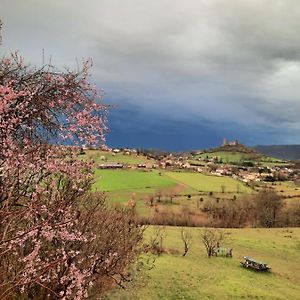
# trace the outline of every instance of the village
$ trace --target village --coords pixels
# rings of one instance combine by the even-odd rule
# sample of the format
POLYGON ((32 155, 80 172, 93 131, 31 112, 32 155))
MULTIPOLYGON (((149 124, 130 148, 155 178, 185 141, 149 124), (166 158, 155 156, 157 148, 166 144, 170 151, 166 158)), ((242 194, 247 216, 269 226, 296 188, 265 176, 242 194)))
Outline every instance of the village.
MULTIPOLYGON (((300 179, 300 171, 295 163, 290 161, 274 160, 270 165, 264 156, 241 144, 236 140, 229 142, 225 139, 220 147, 203 151, 197 151, 189 153, 176 153, 160 152, 153 150, 144 150, 124 148, 105 149, 99 158, 100 160, 96 167, 100 169, 141 169, 147 171, 155 169, 164 169, 176 171, 182 170, 201 173, 208 175, 225 176, 241 181, 248 185, 256 182, 297 181, 300 179), (146 158, 144 163, 129 162, 120 163, 108 158, 119 155, 132 156, 141 156, 146 158), (240 161, 231 162, 226 160, 220 155, 216 154, 225 152, 237 154, 242 154, 240 161)), ((89 149, 84 146, 83 151, 89 149)))

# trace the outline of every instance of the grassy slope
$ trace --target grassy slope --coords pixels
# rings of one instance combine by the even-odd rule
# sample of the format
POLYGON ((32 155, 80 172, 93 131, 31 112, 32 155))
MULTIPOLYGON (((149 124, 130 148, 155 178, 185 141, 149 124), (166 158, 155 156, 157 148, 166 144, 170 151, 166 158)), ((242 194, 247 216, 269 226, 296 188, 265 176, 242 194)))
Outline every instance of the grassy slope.
POLYGON ((218 152, 203 153, 199 155, 195 156, 195 158, 201 158, 203 159, 208 158, 219 157, 222 159, 223 163, 240 163, 244 160, 255 161, 257 160, 261 162, 262 165, 269 166, 285 165, 286 164, 283 160, 267 156, 263 156, 259 157, 259 155, 243 153, 238 152, 222 151, 216 151, 218 152))
MULTIPOLYGON (((184 172, 165 172, 156 170, 149 172, 138 170, 103 170, 95 169, 95 184, 92 188, 107 192, 109 201, 115 203, 124 203, 131 199, 135 199, 137 206, 137 210, 140 215, 146 216, 152 213, 152 210, 146 205, 144 200, 148 195, 157 193, 159 191, 166 194, 171 190, 176 194, 186 195, 187 194, 194 195, 201 191, 206 193, 212 191, 216 195, 221 192, 221 186, 225 185, 225 194, 220 194, 220 197, 233 197, 226 193, 233 193, 237 192, 237 185, 240 185, 240 193, 250 193, 252 190, 247 187, 242 183, 228 177, 209 176, 198 173, 184 172), (163 174, 160 177, 159 173, 163 174)), ((174 205, 168 209, 179 209, 183 206, 181 205, 196 209, 199 196, 187 200, 186 196, 174 199, 174 205)), ((205 199, 207 196, 200 196, 205 199)))
POLYGON ((158 171, 150 171, 124 170, 102 170, 96 169, 95 174, 96 182, 94 186, 96 188, 103 191, 109 191, 132 190, 130 191, 139 190, 144 190, 163 187, 167 187, 176 184, 176 182, 170 178, 165 176, 160 176, 158 171))
POLYGON ((205 153, 195 156, 203 159, 206 158, 221 157, 224 164, 225 163, 237 163, 242 161, 243 159, 246 160, 253 158, 253 154, 242 153, 238 152, 220 151, 216 151, 218 152, 205 153))
MULTIPOLYGON (((226 246, 233 247, 233 259, 217 257, 208 259, 199 237, 202 229, 194 228, 190 230, 193 234, 191 250, 186 257, 172 254, 164 254, 156 260, 155 268, 149 271, 144 271, 140 274, 135 287, 128 290, 114 293, 107 298, 112 299, 204 299, 275 299, 300 299, 300 249, 299 245, 300 237, 300 229, 229 229, 230 235, 226 246), (260 273, 241 268, 239 262, 245 254, 267 262, 272 268, 272 273, 260 273)), ((164 247, 182 251, 182 243, 180 239, 180 229, 176 227, 167 227, 164 247)), ((151 227, 146 233, 149 237, 153 231, 151 227)))
POLYGON ((221 192, 221 186, 224 185, 225 187, 225 192, 237 192, 237 185, 241 186, 240 187, 240 192, 251 192, 251 189, 247 187, 242 183, 236 180, 229 177, 221 177, 217 176, 205 175, 200 173, 182 172, 167 172, 166 175, 195 189, 199 191, 208 192, 212 191, 213 192, 221 192))
POLYGON ((102 163, 109 162, 113 163, 132 164, 142 164, 152 162, 150 163, 155 163, 155 161, 151 159, 147 159, 146 157, 137 155, 136 154, 126 155, 122 153, 119 153, 115 154, 111 152, 96 150, 86 150, 86 154, 81 156, 84 158, 92 159, 97 163, 102 163), (101 156, 105 157, 106 161, 100 160, 101 156))
POLYGON ((149 194, 153 194, 162 189, 164 190, 169 189, 177 185, 176 181, 168 177, 159 175, 159 171, 154 171, 148 172, 136 170, 103 170, 95 169, 95 183, 93 187, 94 189, 98 189, 102 191, 108 192, 108 200, 113 203, 124 203, 133 198, 136 202, 138 214, 146 216, 152 213, 149 207, 145 205, 145 197, 149 194))
POLYGON ((291 196, 300 195, 300 185, 290 181, 285 181, 283 182, 277 182, 273 184, 269 184, 279 195, 284 196, 291 196))

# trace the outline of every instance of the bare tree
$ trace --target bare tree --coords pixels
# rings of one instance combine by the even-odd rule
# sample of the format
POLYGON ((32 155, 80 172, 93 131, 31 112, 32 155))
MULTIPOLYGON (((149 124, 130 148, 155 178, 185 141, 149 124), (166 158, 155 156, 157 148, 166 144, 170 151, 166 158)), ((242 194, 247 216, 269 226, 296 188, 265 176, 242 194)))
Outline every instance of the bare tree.
POLYGON ((155 198, 156 198, 158 203, 160 203, 162 199, 164 196, 164 191, 161 189, 159 189, 156 193, 155 198))
POLYGON ((224 241, 225 235, 224 237, 224 233, 220 230, 212 228, 206 228, 202 234, 201 237, 203 243, 206 249, 207 254, 209 258, 214 254, 215 250, 219 247, 221 242, 224 241))
POLYGON ((240 184, 238 182, 237 187, 237 193, 240 193, 240 184))
POLYGON ((150 251, 152 253, 159 255, 164 252, 163 245, 163 239, 165 236, 166 232, 165 227, 160 226, 156 226, 153 234, 150 238, 149 244, 148 247, 148 251, 150 251))
MULTIPOLYGON (((288 210, 288 211, 290 214, 290 221, 293 226, 300 226, 300 202, 296 202, 291 205, 291 206, 288 210)), ((300 243, 299 244, 300 246, 300 243)))
POLYGON ((155 206, 156 203, 155 196, 151 194, 150 196, 149 194, 148 198, 147 196, 145 200, 146 204, 150 206, 151 207, 155 206))
POLYGON ((182 256, 186 256, 186 255, 188 252, 190 248, 192 236, 191 232, 187 230, 182 227, 181 230, 181 238, 184 244, 184 252, 182 256))
POLYGON ((275 191, 271 190, 261 190, 263 191, 259 192, 255 198, 255 209, 256 211, 258 224, 264 227, 273 227, 275 224, 278 218, 278 214, 282 206, 282 202, 280 197, 275 191))
POLYGON ((173 204, 173 201, 174 195, 172 194, 169 195, 170 199, 170 203, 173 204))
POLYGON ((225 185, 221 185, 221 190, 222 194, 224 194, 226 189, 226 186, 225 185))

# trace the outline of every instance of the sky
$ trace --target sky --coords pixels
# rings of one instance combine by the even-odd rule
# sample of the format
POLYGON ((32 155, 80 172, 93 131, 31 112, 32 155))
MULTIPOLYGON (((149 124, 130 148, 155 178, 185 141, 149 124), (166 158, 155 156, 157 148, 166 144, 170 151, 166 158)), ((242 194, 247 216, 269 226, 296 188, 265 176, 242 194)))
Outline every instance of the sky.
POLYGON ((246 145, 269 144, 300 144, 300 0, 294 0, 94 0, 0 0, 0 18, 3 24, 0 55, 6 55, 17 49, 26 61, 38 66, 45 60, 50 59, 58 68, 76 67, 76 61, 88 58, 93 58, 92 82, 105 91, 105 102, 114 106, 109 115, 110 132, 107 137, 108 145, 114 147, 156 148, 177 151, 208 148, 219 145, 225 137, 239 140, 246 145))

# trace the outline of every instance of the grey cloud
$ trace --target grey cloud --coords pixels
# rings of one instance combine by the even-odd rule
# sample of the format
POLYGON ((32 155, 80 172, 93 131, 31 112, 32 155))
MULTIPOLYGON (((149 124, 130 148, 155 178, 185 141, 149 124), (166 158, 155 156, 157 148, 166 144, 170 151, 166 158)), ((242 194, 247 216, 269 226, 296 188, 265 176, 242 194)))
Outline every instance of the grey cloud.
POLYGON ((94 80, 105 89, 109 97, 125 106, 129 103, 146 110, 172 119, 206 119, 212 122, 221 122, 232 121, 250 128, 255 124, 277 129, 286 126, 298 126, 300 87, 300 6, 299 0, 253 0, 249 1, 227 0, 158 0, 154 1, 142 0, 72 0, 57 1, 19 0, 0 0, 0 15, 4 23, 3 36, 3 48, 7 51, 17 47, 34 62, 40 63, 41 49, 53 55, 54 61, 61 65, 74 63, 74 57, 94 57, 94 80))

